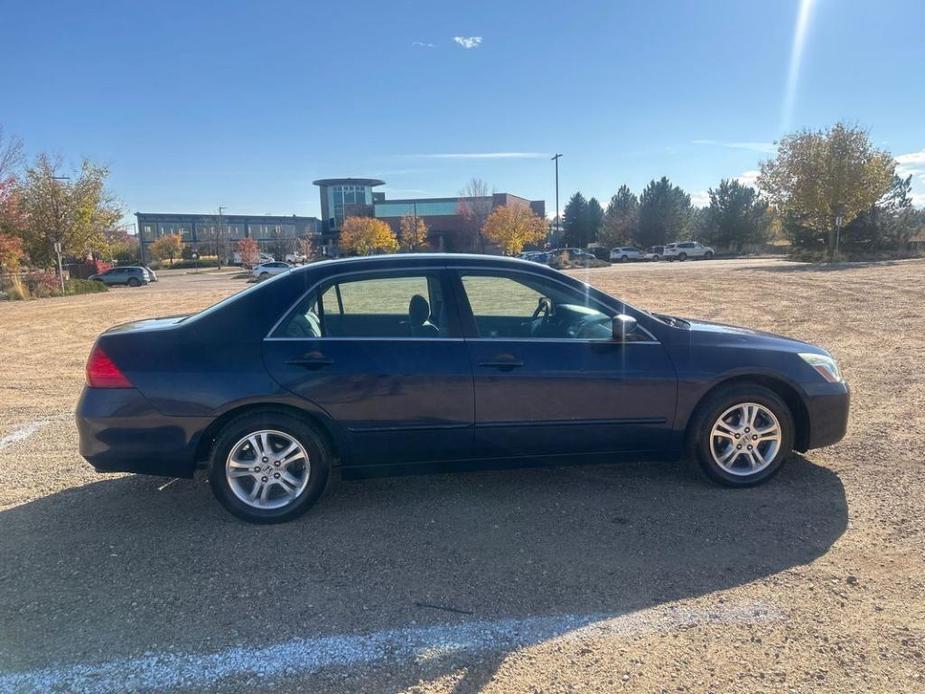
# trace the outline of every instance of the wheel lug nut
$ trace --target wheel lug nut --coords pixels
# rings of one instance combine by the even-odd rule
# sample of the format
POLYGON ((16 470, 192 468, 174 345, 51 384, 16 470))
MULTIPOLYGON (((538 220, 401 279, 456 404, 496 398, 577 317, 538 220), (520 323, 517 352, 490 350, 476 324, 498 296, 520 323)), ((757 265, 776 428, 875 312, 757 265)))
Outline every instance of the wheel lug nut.
POLYGON ((262 460, 262 462, 268 462, 268 458, 267 457, 263 457, 262 460))
POLYGON ((741 449, 742 447, 742 445, 740 444, 736 446, 737 449, 741 449))
POLYGON ((750 428, 748 427, 746 427, 745 430, 746 433, 750 431, 750 428))
POLYGON ((752 438, 753 440, 757 440, 757 435, 753 435, 752 438))
POLYGON ((280 473, 275 473, 274 476, 274 478, 279 479, 280 477, 280 473))
POLYGON ((279 462, 278 460, 274 462, 274 465, 278 467, 279 465, 280 467, 280 460, 279 462))
POLYGON ((268 478, 265 476, 264 475, 261 479, 264 483, 268 481, 268 478))
POLYGON ((747 450, 751 450, 754 448, 750 445, 748 445, 747 450))
POLYGON ((735 434, 735 439, 739 439, 740 437, 740 435, 739 434, 735 434))

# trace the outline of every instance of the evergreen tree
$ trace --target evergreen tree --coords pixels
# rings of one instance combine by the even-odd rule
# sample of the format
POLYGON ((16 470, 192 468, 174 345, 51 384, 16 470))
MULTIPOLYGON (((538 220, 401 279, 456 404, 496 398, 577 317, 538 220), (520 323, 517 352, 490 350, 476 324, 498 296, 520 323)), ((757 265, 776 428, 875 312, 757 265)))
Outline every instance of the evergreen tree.
POLYGON ((704 211, 703 227, 701 233, 704 241, 712 245, 738 251, 746 244, 764 241, 767 236, 769 221, 768 204, 759 198, 756 190, 735 180, 722 179, 717 189, 709 189, 710 204, 704 211))
POLYGON ((588 241, 588 204, 581 192, 576 192, 570 199, 563 212, 562 222, 563 230, 563 245, 570 247, 583 247, 588 241))
POLYGON ((623 245, 636 238, 638 233, 639 208, 638 199, 626 185, 622 185, 609 201, 603 220, 599 240, 607 248, 623 245))
POLYGON ((596 242, 599 238, 604 216, 604 211, 597 199, 593 197, 588 201, 587 218, 587 239, 586 244, 596 242))
POLYGON ((639 228, 637 242, 644 247, 663 244, 686 238, 688 234, 691 214, 690 196, 680 188, 671 184, 667 177, 663 177, 657 181, 652 179, 639 198, 639 228))

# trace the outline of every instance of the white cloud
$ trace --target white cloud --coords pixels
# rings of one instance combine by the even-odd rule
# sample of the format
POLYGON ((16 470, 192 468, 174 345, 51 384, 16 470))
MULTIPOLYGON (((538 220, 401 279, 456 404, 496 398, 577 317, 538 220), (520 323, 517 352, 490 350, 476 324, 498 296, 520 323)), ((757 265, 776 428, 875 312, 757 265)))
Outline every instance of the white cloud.
POLYGON ((721 141, 709 139, 697 139, 692 141, 692 144, 716 146, 733 149, 739 149, 764 153, 772 153, 777 149, 773 142, 745 141, 721 141))
POLYGON ((404 156, 411 157, 434 159, 521 159, 542 158, 548 156, 546 153, 534 152, 484 152, 480 153, 446 153, 424 154, 413 154, 404 156))
POLYGON ((696 207, 704 207, 709 206, 710 202, 708 191, 698 191, 690 193, 691 204, 696 207))
POLYGON ((897 164, 897 173, 904 177, 912 175, 911 199, 914 205, 925 207, 925 148, 919 151, 900 155, 895 157, 897 164))
POLYGON ((752 187, 757 187, 757 178, 760 173, 758 170, 749 170, 742 173, 737 179, 739 183, 752 187))
POLYGON ((467 37, 463 36, 454 36, 453 39, 457 44, 466 49, 478 48, 482 41, 482 36, 471 36, 467 37))
POLYGON ((895 159, 898 165, 897 170, 901 175, 925 176, 925 148, 920 151, 896 156, 895 159))
POLYGON ((432 48, 436 47, 434 43, 419 41, 413 41, 411 44, 412 47, 427 48, 432 48))

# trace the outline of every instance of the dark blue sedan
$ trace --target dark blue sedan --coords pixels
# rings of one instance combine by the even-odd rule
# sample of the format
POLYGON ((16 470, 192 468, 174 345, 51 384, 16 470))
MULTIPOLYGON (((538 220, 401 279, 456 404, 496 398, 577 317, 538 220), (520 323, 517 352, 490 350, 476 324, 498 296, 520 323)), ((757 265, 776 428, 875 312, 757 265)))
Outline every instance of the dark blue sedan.
POLYGON ((98 470, 190 477, 198 466, 207 466, 215 496, 232 513, 254 522, 281 522, 305 512, 322 494, 332 470, 353 474, 447 464, 489 465, 540 461, 690 458, 711 480, 737 488, 764 482, 776 473, 791 453, 832 444, 845 436, 850 396, 835 361, 825 350, 804 342, 745 329, 651 313, 630 306, 569 276, 530 262, 486 256, 426 254, 384 256, 322 262, 283 273, 195 315, 145 320, 112 328, 98 337, 87 364, 87 382, 77 410, 81 454, 98 470))

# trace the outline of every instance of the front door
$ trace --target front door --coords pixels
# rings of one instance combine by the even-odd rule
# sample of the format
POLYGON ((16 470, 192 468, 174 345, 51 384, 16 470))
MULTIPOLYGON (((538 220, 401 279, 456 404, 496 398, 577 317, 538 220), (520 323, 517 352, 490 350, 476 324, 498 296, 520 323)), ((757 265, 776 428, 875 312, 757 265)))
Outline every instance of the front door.
POLYGON ((497 456, 616 452, 660 452, 667 448, 676 399, 676 372, 663 346, 642 327, 631 341, 619 342, 612 339, 611 319, 617 310, 598 303, 576 288, 540 274, 458 270, 464 320, 468 325, 467 344, 475 382, 475 439, 484 456, 497 456))
POLYGON ((449 304, 445 270, 406 270, 397 272, 353 273, 327 280, 298 304, 264 343, 264 360, 271 374, 284 387, 325 410, 345 432, 351 447, 345 465, 373 465, 459 458, 468 454, 472 439, 473 407, 472 376, 464 341, 460 337, 456 310, 449 304))

